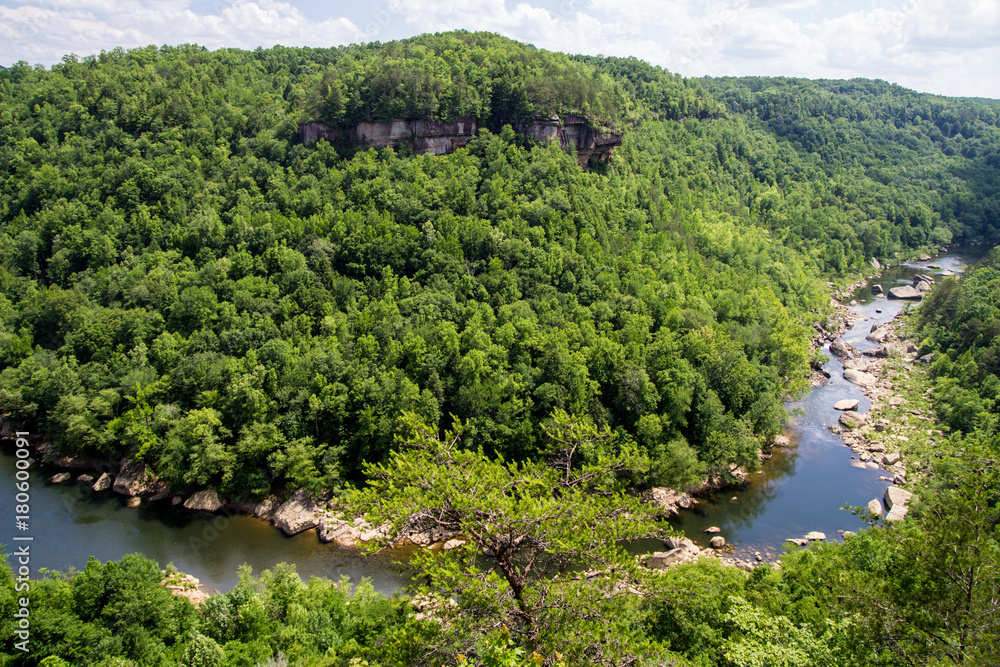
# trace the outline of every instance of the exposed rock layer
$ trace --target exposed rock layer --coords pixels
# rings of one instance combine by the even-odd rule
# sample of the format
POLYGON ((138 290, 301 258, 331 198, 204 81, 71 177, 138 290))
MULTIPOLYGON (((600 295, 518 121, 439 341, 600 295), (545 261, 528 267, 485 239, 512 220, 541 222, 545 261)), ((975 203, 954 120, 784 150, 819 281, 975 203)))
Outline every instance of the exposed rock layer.
MULTIPOLYGON (((482 126, 475 117, 462 117, 449 122, 409 119, 367 122, 344 128, 330 127, 322 123, 312 122, 300 124, 299 134, 301 142, 307 145, 322 138, 334 144, 376 148, 409 146, 415 152, 441 155, 451 153, 467 144, 482 126)), ((599 162, 608 160, 616 147, 622 144, 622 135, 602 132, 591 125, 588 117, 583 115, 549 116, 533 115, 532 122, 513 125, 516 131, 537 141, 557 141, 564 150, 574 147, 581 167, 593 160, 599 162)))

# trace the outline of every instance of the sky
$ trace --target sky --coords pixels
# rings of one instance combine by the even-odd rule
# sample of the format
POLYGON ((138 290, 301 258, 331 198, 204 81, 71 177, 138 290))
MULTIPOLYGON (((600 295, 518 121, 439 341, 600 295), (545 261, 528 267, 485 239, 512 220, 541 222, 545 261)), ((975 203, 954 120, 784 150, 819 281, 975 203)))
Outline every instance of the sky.
POLYGON ((117 47, 194 43, 208 47, 333 46, 359 42, 388 41, 424 33, 458 29, 491 31, 550 50, 597 55, 634 56, 686 76, 762 75, 819 78, 879 78, 923 92, 946 95, 1000 98, 1000 0, 734 0, 730 1, 654 0, 363 0, 326 2, 305 0, 0 0, 0 66, 22 61, 50 66, 71 53, 81 57, 117 47))

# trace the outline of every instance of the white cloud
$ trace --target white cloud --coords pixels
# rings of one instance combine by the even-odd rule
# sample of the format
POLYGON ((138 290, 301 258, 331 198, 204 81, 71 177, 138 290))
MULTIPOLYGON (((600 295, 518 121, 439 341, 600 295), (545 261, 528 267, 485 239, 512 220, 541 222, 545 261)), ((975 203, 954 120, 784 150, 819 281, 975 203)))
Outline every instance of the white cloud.
POLYGON ((22 60, 52 64, 69 50, 82 55, 110 48, 195 42, 211 48, 227 46, 251 48, 276 44, 326 46, 455 29, 492 31, 548 49, 577 53, 635 56, 686 75, 716 74, 883 78, 929 92, 1000 97, 1000 72, 995 64, 1000 53, 1000 3, 996 0, 848 0, 836 3, 803 0, 375 0, 375 4, 295 0, 0 0, 0 63, 22 60))
POLYGON ((277 44, 327 46, 363 40, 362 32, 346 17, 334 17, 318 22, 308 20, 293 4, 271 0, 241 0, 210 3, 208 13, 195 13, 187 0, 159 0, 155 2, 87 0, 83 2, 38 2, 14 8, 0 4, 0 62, 12 62, 23 59, 32 62, 53 63, 69 51, 84 55, 121 46, 127 48, 156 44, 198 43, 210 48, 229 47, 251 48, 277 44))

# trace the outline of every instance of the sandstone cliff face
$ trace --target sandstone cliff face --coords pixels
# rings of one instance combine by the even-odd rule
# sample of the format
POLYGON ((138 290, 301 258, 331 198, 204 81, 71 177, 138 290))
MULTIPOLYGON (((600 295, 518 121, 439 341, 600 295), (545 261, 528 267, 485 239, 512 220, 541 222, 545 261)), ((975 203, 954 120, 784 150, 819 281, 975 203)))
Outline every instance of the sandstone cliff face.
MULTIPOLYGON (((300 124, 299 134, 301 142, 307 145, 322 138, 334 144, 379 148, 408 146, 417 152, 441 155, 450 153, 466 145, 481 127, 475 117, 465 117, 448 122, 402 119, 362 123, 346 128, 332 128, 322 123, 312 122, 300 124)), ((590 125, 588 117, 581 115, 568 115, 562 118, 555 116, 533 116, 532 122, 515 125, 514 130, 537 141, 557 141, 564 150, 575 146, 580 166, 584 166, 590 161, 607 161, 616 146, 621 145, 621 135, 601 133, 590 125)))

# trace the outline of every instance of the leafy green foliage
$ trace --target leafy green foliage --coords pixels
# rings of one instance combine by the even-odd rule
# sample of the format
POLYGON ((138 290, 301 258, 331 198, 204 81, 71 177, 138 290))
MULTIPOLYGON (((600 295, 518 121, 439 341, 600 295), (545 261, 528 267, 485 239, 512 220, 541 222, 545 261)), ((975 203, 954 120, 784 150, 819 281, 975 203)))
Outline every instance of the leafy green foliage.
POLYGON ((545 431, 552 441, 548 463, 510 463, 457 447, 466 428, 460 423, 441 436, 414 415, 407 415, 406 448, 393 454, 386 463, 368 466, 369 486, 349 500, 353 510, 366 510, 369 521, 388 524, 379 544, 388 544, 413 531, 440 529, 460 533, 469 541, 462 549, 417 555, 413 563, 427 583, 422 593, 440 601, 432 613, 444 621, 438 653, 476 654, 478 638, 490 638, 496 643, 483 651, 483 664, 518 664, 521 655, 563 655, 571 664, 627 664, 659 650, 638 631, 642 599, 627 593, 627 588, 641 586, 642 569, 625 551, 621 543, 662 532, 655 522, 655 509, 625 492, 624 482, 648 464, 633 444, 566 412, 556 412, 545 431), (502 650, 506 663, 497 656, 509 633, 510 640, 524 652, 502 650))

